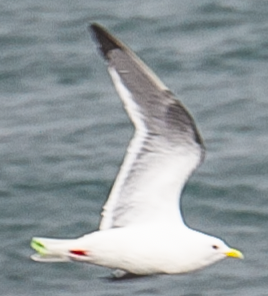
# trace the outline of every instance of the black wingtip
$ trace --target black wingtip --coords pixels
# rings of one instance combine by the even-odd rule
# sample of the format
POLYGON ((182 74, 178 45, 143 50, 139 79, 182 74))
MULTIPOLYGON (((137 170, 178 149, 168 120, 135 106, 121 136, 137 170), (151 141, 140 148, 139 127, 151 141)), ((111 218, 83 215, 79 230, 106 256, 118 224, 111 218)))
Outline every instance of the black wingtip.
POLYGON ((104 28, 100 25, 96 23, 92 23, 88 28, 94 40, 98 43, 98 47, 101 53, 105 59, 108 59, 108 54, 111 50, 118 49, 123 49, 124 45, 118 40, 114 37, 104 28))

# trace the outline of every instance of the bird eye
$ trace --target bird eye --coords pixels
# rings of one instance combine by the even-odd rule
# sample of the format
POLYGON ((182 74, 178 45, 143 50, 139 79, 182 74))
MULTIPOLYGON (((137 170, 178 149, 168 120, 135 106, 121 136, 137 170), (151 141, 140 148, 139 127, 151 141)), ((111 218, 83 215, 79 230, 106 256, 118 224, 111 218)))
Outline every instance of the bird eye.
POLYGON ((213 245, 212 248, 216 250, 220 248, 216 245, 213 245))

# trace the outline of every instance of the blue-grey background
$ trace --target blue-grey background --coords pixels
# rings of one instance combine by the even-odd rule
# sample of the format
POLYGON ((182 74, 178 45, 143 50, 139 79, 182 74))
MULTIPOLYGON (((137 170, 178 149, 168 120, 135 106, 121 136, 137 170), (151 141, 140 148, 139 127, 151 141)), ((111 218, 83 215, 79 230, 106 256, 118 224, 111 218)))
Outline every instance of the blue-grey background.
POLYGON ((130 1, 116 0, 79 0, 75 1, 51 0, 1 0, 0 5, 0 226, 0 294, 8 296, 119 295, 233 295, 268 295, 268 131, 268 1, 252 0, 165 0, 130 1), (32 236, 75 237, 97 229, 101 209, 117 172, 133 130, 107 74, 105 66, 87 32, 87 25, 93 21, 98 21, 131 47, 160 77, 183 102, 195 118, 206 143, 207 159, 187 184, 182 203, 185 220, 189 226, 221 237, 232 246, 241 249, 245 255, 245 260, 227 259, 204 270, 188 275, 148 277, 134 280, 113 282, 109 280, 110 269, 76 263, 42 264, 30 261, 31 250, 29 244, 32 236))

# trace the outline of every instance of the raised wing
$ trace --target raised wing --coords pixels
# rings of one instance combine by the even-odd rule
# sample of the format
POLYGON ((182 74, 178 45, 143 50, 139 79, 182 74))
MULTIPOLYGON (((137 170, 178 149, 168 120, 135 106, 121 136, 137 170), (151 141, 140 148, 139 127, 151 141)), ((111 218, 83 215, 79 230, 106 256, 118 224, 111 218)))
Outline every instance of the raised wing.
POLYGON ((92 24, 91 29, 94 38, 97 42, 101 53, 108 63, 108 70, 117 91, 131 120, 135 127, 135 134, 128 148, 127 153, 103 210, 100 226, 101 230, 133 224, 157 221, 165 221, 169 219, 178 219, 182 221, 178 206, 178 200, 185 183, 190 175, 202 160, 204 156, 204 147, 192 117, 183 106, 160 80, 131 50, 110 34, 98 24, 92 24))

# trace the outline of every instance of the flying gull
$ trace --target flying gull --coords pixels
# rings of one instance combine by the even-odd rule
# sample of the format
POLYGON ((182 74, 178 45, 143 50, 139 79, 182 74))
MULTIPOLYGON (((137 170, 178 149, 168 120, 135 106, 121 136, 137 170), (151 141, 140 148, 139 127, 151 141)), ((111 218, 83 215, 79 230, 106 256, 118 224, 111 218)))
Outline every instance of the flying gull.
POLYGON ((104 206, 99 230, 75 239, 57 239, 34 237, 30 245, 38 252, 31 257, 34 261, 49 262, 80 261, 103 266, 121 271, 120 275, 127 273, 138 275, 161 274, 176 274, 189 272, 202 268, 227 257, 243 258, 242 252, 231 248, 219 238, 194 230, 185 225, 178 206, 181 193, 186 182, 192 173, 204 159, 205 150, 202 139, 192 117, 182 104, 154 73, 136 56, 134 52, 99 25, 94 23, 90 26, 90 30, 101 54, 106 61, 112 81, 135 128, 135 132, 128 149, 119 173, 115 181, 107 201, 104 206))

